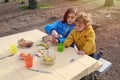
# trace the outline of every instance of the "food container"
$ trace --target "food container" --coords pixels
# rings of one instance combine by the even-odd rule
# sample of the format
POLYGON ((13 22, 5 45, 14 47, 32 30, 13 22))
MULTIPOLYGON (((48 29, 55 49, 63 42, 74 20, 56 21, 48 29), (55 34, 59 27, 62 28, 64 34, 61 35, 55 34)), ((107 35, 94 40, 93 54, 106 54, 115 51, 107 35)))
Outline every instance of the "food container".
POLYGON ((44 58, 40 59, 42 64, 51 65, 55 63, 56 56, 53 54, 47 54, 43 55, 43 57, 44 58))
POLYGON ((22 38, 23 39, 18 40, 18 46, 21 47, 30 47, 34 44, 32 43, 34 42, 26 40, 22 38))
POLYGON ((23 60, 24 60, 27 55, 26 53, 20 53, 19 56, 20 59, 23 60))
POLYGON ((43 36, 42 39, 43 42, 49 42, 50 40, 50 36, 48 34, 47 36, 43 36))

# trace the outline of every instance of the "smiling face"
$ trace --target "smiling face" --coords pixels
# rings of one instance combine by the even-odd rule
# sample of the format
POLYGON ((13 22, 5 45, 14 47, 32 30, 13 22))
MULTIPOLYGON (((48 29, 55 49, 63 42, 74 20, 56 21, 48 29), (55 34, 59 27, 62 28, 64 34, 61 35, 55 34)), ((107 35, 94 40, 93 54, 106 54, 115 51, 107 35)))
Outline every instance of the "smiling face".
POLYGON ((70 25, 74 23, 75 21, 75 14, 73 13, 69 13, 69 15, 67 17, 67 23, 70 25))

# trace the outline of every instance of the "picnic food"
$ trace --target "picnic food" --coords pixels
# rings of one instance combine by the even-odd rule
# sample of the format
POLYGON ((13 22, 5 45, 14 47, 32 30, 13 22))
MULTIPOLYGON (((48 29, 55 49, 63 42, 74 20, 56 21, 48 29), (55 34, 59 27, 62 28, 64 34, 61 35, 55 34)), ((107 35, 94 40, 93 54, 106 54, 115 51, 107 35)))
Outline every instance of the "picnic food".
POLYGON ((46 49, 41 49, 36 52, 36 56, 41 57, 45 56, 43 55, 48 55, 49 53, 50 52, 46 49))
POLYGON ((51 56, 46 56, 48 55, 42 57, 45 59, 42 59, 46 62, 51 62, 55 59, 51 56))
POLYGON ((48 50, 38 50, 36 54, 38 57, 43 57, 44 54, 48 52, 48 50))
POLYGON ((19 57, 20 57, 21 60, 24 60, 26 56, 26 53, 20 53, 19 57))
POLYGON ((28 54, 26 55, 32 57, 34 56, 30 53, 28 54))
POLYGON ((42 40, 45 42, 46 42, 50 41, 50 36, 48 35, 43 37, 42 36, 42 40))
POLYGON ((41 43, 36 46, 42 46, 46 49, 50 48, 49 47, 47 43, 41 43))
POLYGON ((43 57, 43 61, 41 61, 45 64, 49 64, 49 65, 54 63, 55 59, 55 55, 44 55, 43 57))
POLYGON ((19 56, 22 61, 23 59, 24 61, 25 57, 29 56, 33 57, 33 55, 29 53, 30 54, 24 53, 20 53, 19 56))
POLYGON ((18 41, 18 45, 24 47, 28 47, 32 46, 33 42, 32 41, 28 41, 23 38, 19 40, 18 41))

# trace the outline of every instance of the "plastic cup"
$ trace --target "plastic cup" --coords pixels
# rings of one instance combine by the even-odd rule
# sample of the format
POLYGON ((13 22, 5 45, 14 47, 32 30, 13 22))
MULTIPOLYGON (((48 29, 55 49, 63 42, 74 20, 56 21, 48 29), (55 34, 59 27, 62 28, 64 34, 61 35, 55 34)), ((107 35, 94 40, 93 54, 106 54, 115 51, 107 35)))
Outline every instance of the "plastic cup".
POLYGON ((24 60, 25 62, 26 68, 31 68, 33 64, 33 56, 26 56, 24 60))
POLYGON ((15 45, 10 45, 10 51, 12 55, 13 53, 13 55, 17 53, 18 51, 17 46, 15 45))
POLYGON ((62 43, 58 43, 58 50, 59 52, 63 52, 64 50, 64 44, 62 43))

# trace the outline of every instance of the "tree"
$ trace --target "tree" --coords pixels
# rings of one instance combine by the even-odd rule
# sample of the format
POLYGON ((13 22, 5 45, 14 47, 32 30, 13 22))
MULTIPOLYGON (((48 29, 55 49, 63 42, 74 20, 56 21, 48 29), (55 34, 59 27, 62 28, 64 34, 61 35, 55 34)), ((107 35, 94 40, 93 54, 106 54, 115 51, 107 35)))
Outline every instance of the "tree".
POLYGON ((28 0, 29 4, 29 9, 33 9, 37 8, 37 0, 28 0))
POLYGON ((105 0, 105 6, 114 6, 114 0, 105 0))
POLYGON ((9 0, 5 0, 4 3, 10 2, 9 1, 9 0))

